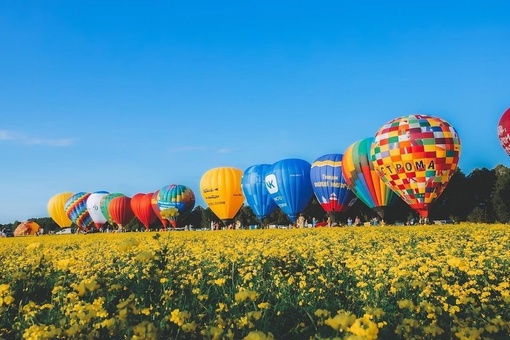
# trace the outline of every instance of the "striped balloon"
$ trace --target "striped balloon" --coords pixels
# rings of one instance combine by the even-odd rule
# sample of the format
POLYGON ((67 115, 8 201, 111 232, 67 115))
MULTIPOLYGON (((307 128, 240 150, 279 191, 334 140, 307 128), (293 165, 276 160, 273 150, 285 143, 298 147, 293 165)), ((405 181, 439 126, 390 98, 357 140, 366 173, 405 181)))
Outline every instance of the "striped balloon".
POLYGON ((384 218, 384 208, 395 202, 396 196, 394 192, 389 188, 379 176, 372 163, 370 157, 370 150, 374 138, 365 138, 350 145, 344 153, 342 160, 342 169, 343 175, 349 187, 363 203, 376 212, 382 218, 384 218))
POLYGON ((66 202, 64 208, 67 215, 76 225, 82 229, 87 230, 92 227, 93 227, 94 223, 87 209, 86 203, 88 198, 91 194, 87 192, 78 192, 69 198, 66 202))
POLYGON ((124 194, 120 193, 111 193, 102 197, 99 204, 101 212, 111 226, 115 223, 114 222, 109 212, 108 207, 111 200, 117 197, 124 196, 124 194))

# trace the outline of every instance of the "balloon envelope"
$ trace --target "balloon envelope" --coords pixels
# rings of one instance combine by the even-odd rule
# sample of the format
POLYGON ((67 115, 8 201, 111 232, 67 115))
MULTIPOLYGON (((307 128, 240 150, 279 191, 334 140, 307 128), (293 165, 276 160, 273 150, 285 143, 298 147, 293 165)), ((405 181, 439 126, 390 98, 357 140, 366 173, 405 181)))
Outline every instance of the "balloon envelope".
POLYGON ((178 184, 172 184, 159 189, 157 196, 157 203, 162 216, 167 209, 174 209, 175 212, 167 216, 173 228, 175 228, 178 220, 186 217, 192 210, 195 204, 195 196, 193 191, 189 187, 178 184))
POLYGON ((241 181, 241 184, 244 195, 248 204, 254 213, 261 222, 266 217, 272 213, 277 207, 277 206, 266 188, 265 181, 265 176, 271 165, 267 164, 259 164, 251 166, 244 171, 241 181))
POLYGON ((502 115, 499 121, 498 126, 498 137, 502 146, 508 155, 510 155, 510 108, 508 108, 502 115))
POLYGON ((311 165, 307 161, 299 159, 284 159, 273 164, 269 169, 265 178, 266 187, 269 193, 275 202, 280 208, 289 218, 294 223, 297 217, 307 206, 313 194, 313 191, 310 178, 310 173, 311 165))
POLYGON ((109 203, 108 208, 109 213, 114 222, 121 228, 129 223, 133 219, 134 215, 130 204, 131 198, 123 195, 118 197, 113 198, 109 203))
POLYGON ((347 184, 357 197, 370 208, 377 212, 381 218, 384 218, 384 208, 394 203, 396 196, 394 192, 385 184, 376 171, 370 158, 370 151, 374 138, 371 137, 363 139, 352 144, 346 149, 342 159, 342 171, 347 184))
POLYGON ((120 193, 111 193, 102 197, 99 203, 100 209, 107 222, 111 225, 115 223, 111 216, 108 209, 110 203, 112 199, 118 197, 125 196, 124 194, 120 193))
POLYGON ((312 163, 310 173, 310 178, 314 193, 319 203, 326 212, 344 212, 355 203, 357 199, 353 192, 348 187, 342 172, 342 154, 328 154, 320 157, 312 163))
POLYGON ((72 221, 66 213, 64 208, 66 201, 74 194, 71 192, 62 192, 51 197, 48 202, 47 205, 48 212, 51 218, 62 228, 70 227, 72 225, 72 221))
POLYGON ((78 192, 69 198, 66 202, 64 208, 68 217, 79 227, 82 229, 87 230, 93 226, 93 221, 87 209, 86 202, 91 193, 85 192, 78 192))
POLYGON ((158 204, 158 199, 157 199, 159 192, 159 190, 158 190, 152 194, 151 201, 151 205, 153 209, 153 210, 157 217, 161 222, 163 226, 166 229, 168 227, 169 221, 162 216, 158 204))
POLYGON ((91 194, 87 199, 86 203, 88 211, 94 223, 97 230, 99 230, 107 221, 107 219, 102 212, 100 207, 100 203, 103 197, 109 194, 107 191, 99 191, 91 194))
POLYGON ((149 229, 150 225, 158 218, 154 211, 151 204, 152 197, 152 193, 147 194, 139 193, 134 195, 131 199, 130 203, 132 210, 135 215, 140 221, 146 229, 149 229))
POLYGON ((216 216, 225 223, 230 222, 235 216, 243 204, 245 199, 241 186, 242 170, 232 167, 219 167, 208 170, 201 178, 200 185, 200 189, 203 199, 216 216))
POLYGON ((27 236, 34 235, 39 231, 40 227, 38 223, 31 221, 27 221, 29 222, 23 222, 19 224, 13 232, 14 236, 27 236))
POLYGON ((428 217, 428 212, 431 204, 443 191, 458 165, 461 147, 459 136, 453 127, 448 123, 440 118, 417 114, 397 118, 382 126, 376 134, 371 149, 371 158, 374 168, 385 183, 411 207, 423 217, 428 217))

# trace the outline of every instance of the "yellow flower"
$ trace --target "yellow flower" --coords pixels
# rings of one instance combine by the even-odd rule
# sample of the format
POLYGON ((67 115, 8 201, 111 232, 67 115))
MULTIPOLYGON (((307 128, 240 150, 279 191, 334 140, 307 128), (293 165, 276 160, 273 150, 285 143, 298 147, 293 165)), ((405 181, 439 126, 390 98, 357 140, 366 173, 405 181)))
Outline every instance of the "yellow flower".
POLYGON ((325 324, 338 331, 344 331, 348 329, 354 322, 356 319, 355 315, 346 313, 340 313, 331 318, 329 318, 324 321, 325 324))
POLYGON ((273 334, 270 331, 267 335, 263 332, 259 331, 251 331, 245 338, 244 336, 244 340, 273 340, 274 338, 273 334))
POLYGON ((352 333, 359 336, 365 337, 365 339, 377 339, 377 337, 379 330, 376 323, 375 323, 366 317, 362 317, 355 320, 355 322, 350 326, 348 330, 352 333))
POLYGON ((222 286, 225 284, 226 280, 225 278, 219 278, 215 280, 214 279, 214 284, 221 287, 222 286))
POLYGON ((258 308, 263 309, 267 309, 271 306, 270 303, 266 302, 261 302, 263 303, 259 303, 257 306, 258 308))
POLYGON ((258 295, 258 293, 254 291, 248 290, 244 290, 235 294, 235 301, 238 302, 242 302, 246 300, 254 301, 257 299, 258 295))

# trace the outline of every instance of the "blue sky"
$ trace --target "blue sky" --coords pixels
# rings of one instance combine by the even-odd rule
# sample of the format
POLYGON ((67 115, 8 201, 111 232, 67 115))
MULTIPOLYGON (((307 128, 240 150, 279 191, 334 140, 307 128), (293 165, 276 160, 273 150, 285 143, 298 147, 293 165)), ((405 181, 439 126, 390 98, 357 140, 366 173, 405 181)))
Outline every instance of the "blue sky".
POLYGON ((131 196, 139 192, 152 192, 168 184, 185 184, 194 190, 199 205, 205 206, 199 192, 200 177, 209 169, 220 166, 234 166, 243 170, 254 164, 272 163, 285 158, 301 158, 310 162, 327 153, 342 153, 353 142, 370 136, 391 119, 416 112, 441 117, 455 127, 462 141, 460 168, 466 175, 476 168, 493 168, 498 164, 510 165, 510 160, 500 145, 496 132, 500 116, 509 105, 510 5, 509 1, 426 1, 414 6, 407 1, 378 2, 330 1, 184 1, 180 2, 86 1, 6 1, 0 2, 0 224, 47 216, 46 203, 55 193, 106 190, 131 196))

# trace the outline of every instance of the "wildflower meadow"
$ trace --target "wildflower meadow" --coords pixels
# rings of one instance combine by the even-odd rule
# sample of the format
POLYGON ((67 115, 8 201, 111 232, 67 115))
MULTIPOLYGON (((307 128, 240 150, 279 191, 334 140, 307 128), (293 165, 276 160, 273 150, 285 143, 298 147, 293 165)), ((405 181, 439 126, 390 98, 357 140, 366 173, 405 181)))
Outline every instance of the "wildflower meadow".
POLYGON ((356 227, 278 230, 181 231, 78 235, 49 235, 0 239, 0 339, 403 339, 510 339, 510 229, 506 225, 458 224, 447 226, 414 226, 356 227))

